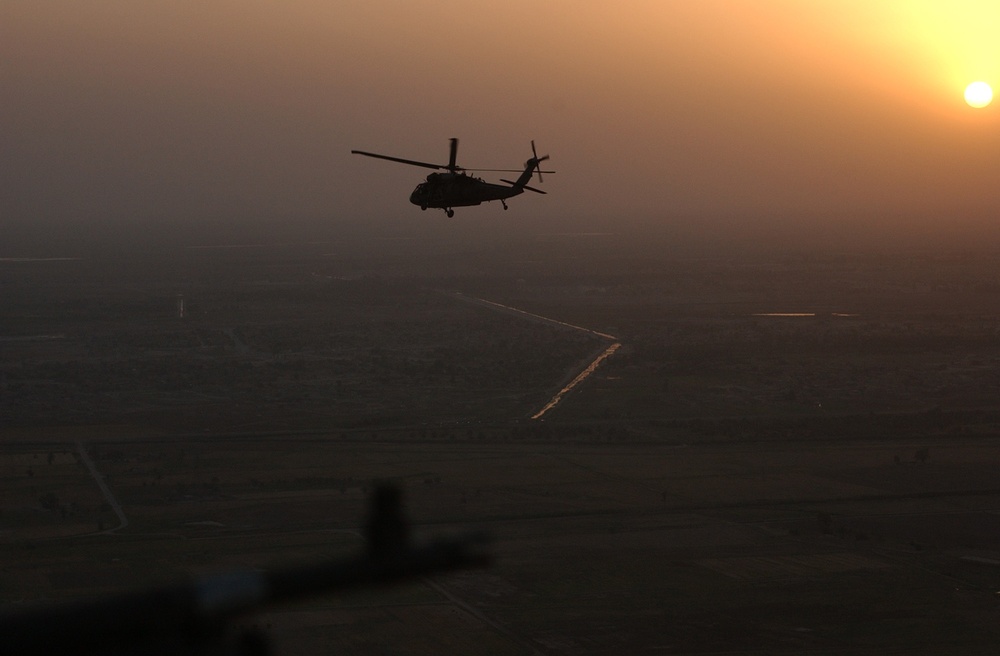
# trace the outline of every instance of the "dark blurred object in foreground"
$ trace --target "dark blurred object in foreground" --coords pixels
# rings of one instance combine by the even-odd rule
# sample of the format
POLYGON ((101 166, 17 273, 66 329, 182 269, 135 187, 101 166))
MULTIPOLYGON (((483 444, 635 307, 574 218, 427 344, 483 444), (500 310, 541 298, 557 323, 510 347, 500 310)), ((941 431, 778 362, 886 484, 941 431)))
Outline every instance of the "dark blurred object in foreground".
POLYGON ((232 631, 228 622, 271 605, 317 595, 398 582, 449 570, 489 565, 490 556, 482 549, 488 540, 484 534, 473 533, 411 546, 399 488, 384 484, 375 490, 367 523, 365 552, 352 558, 269 571, 233 571, 183 583, 114 596, 0 615, 0 635, 5 653, 24 655, 45 654, 226 654, 253 656, 272 652, 266 636, 253 630, 232 631))

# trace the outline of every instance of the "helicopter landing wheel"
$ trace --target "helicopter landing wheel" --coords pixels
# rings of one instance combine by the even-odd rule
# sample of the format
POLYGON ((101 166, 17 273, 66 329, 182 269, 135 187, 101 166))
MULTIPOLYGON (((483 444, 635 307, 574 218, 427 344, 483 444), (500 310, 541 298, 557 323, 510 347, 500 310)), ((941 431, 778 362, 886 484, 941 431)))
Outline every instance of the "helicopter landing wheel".
POLYGON ((426 211, 427 210, 427 206, 423 205, 422 204, 421 209, 422 211, 426 211))
POLYGON ((504 210, 508 210, 508 207, 505 201, 506 200, 501 199, 501 202, 504 210))
POLYGON ((450 208, 446 208, 446 214, 448 218, 452 218, 454 215, 454 210, 450 208))

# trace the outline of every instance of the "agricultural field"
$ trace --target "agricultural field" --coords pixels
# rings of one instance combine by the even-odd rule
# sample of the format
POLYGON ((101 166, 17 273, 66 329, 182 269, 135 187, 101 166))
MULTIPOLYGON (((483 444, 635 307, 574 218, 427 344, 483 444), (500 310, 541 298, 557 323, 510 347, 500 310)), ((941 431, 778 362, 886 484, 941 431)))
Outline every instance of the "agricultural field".
POLYGON ((535 246, 394 265, 333 261, 318 253, 190 253, 153 268, 135 262, 125 278, 93 263, 5 264, 0 281, 11 308, 0 321, 0 486, 0 600, 7 611, 110 594, 211 573, 345 559, 363 551, 366 513, 374 487, 385 480, 400 486, 415 542, 477 529, 492 535, 493 564, 392 586, 316 596, 239 619, 266 634, 280 653, 484 653, 495 654, 720 653, 992 653, 1000 640, 1000 512, 997 305, 987 262, 839 258, 748 263, 597 258, 589 247, 548 258, 535 246), (622 346, 539 420, 530 418, 613 340, 622 346))

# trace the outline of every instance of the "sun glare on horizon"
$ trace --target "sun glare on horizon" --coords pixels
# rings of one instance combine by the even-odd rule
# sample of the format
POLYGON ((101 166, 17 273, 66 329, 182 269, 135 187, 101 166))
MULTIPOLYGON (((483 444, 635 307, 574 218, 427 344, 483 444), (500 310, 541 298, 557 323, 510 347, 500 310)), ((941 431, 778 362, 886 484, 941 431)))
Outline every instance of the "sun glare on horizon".
POLYGON ((989 84, 981 81, 976 81, 967 86, 964 93, 964 98, 968 105, 974 108, 981 108, 985 107, 991 103, 993 98, 993 91, 989 84))

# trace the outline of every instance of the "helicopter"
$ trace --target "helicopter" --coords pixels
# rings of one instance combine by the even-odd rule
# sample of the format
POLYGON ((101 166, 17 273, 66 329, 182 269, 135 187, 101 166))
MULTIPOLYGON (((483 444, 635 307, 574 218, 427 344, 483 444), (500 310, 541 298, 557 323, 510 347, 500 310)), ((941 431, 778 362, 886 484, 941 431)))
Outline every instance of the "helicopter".
POLYGON ((541 194, 547 193, 527 185, 535 172, 542 183, 541 163, 550 156, 538 157, 533 140, 531 143, 532 157, 527 160, 524 169, 475 169, 479 171, 504 172, 518 172, 522 174, 514 181, 501 179, 509 186, 489 183, 478 177, 466 173, 467 169, 456 164, 458 138, 451 138, 449 161, 447 165, 428 163, 352 149, 351 153, 422 167, 447 171, 441 173, 435 172, 428 175, 425 182, 418 184, 410 196, 410 202, 425 210, 429 208, 443 209, 449 218, 454 216, 454 207, 479 205, 483 202, 498 200, 502 203, 504 210, 508 209, 506 199, 519 195, 526 189, 541 194))

